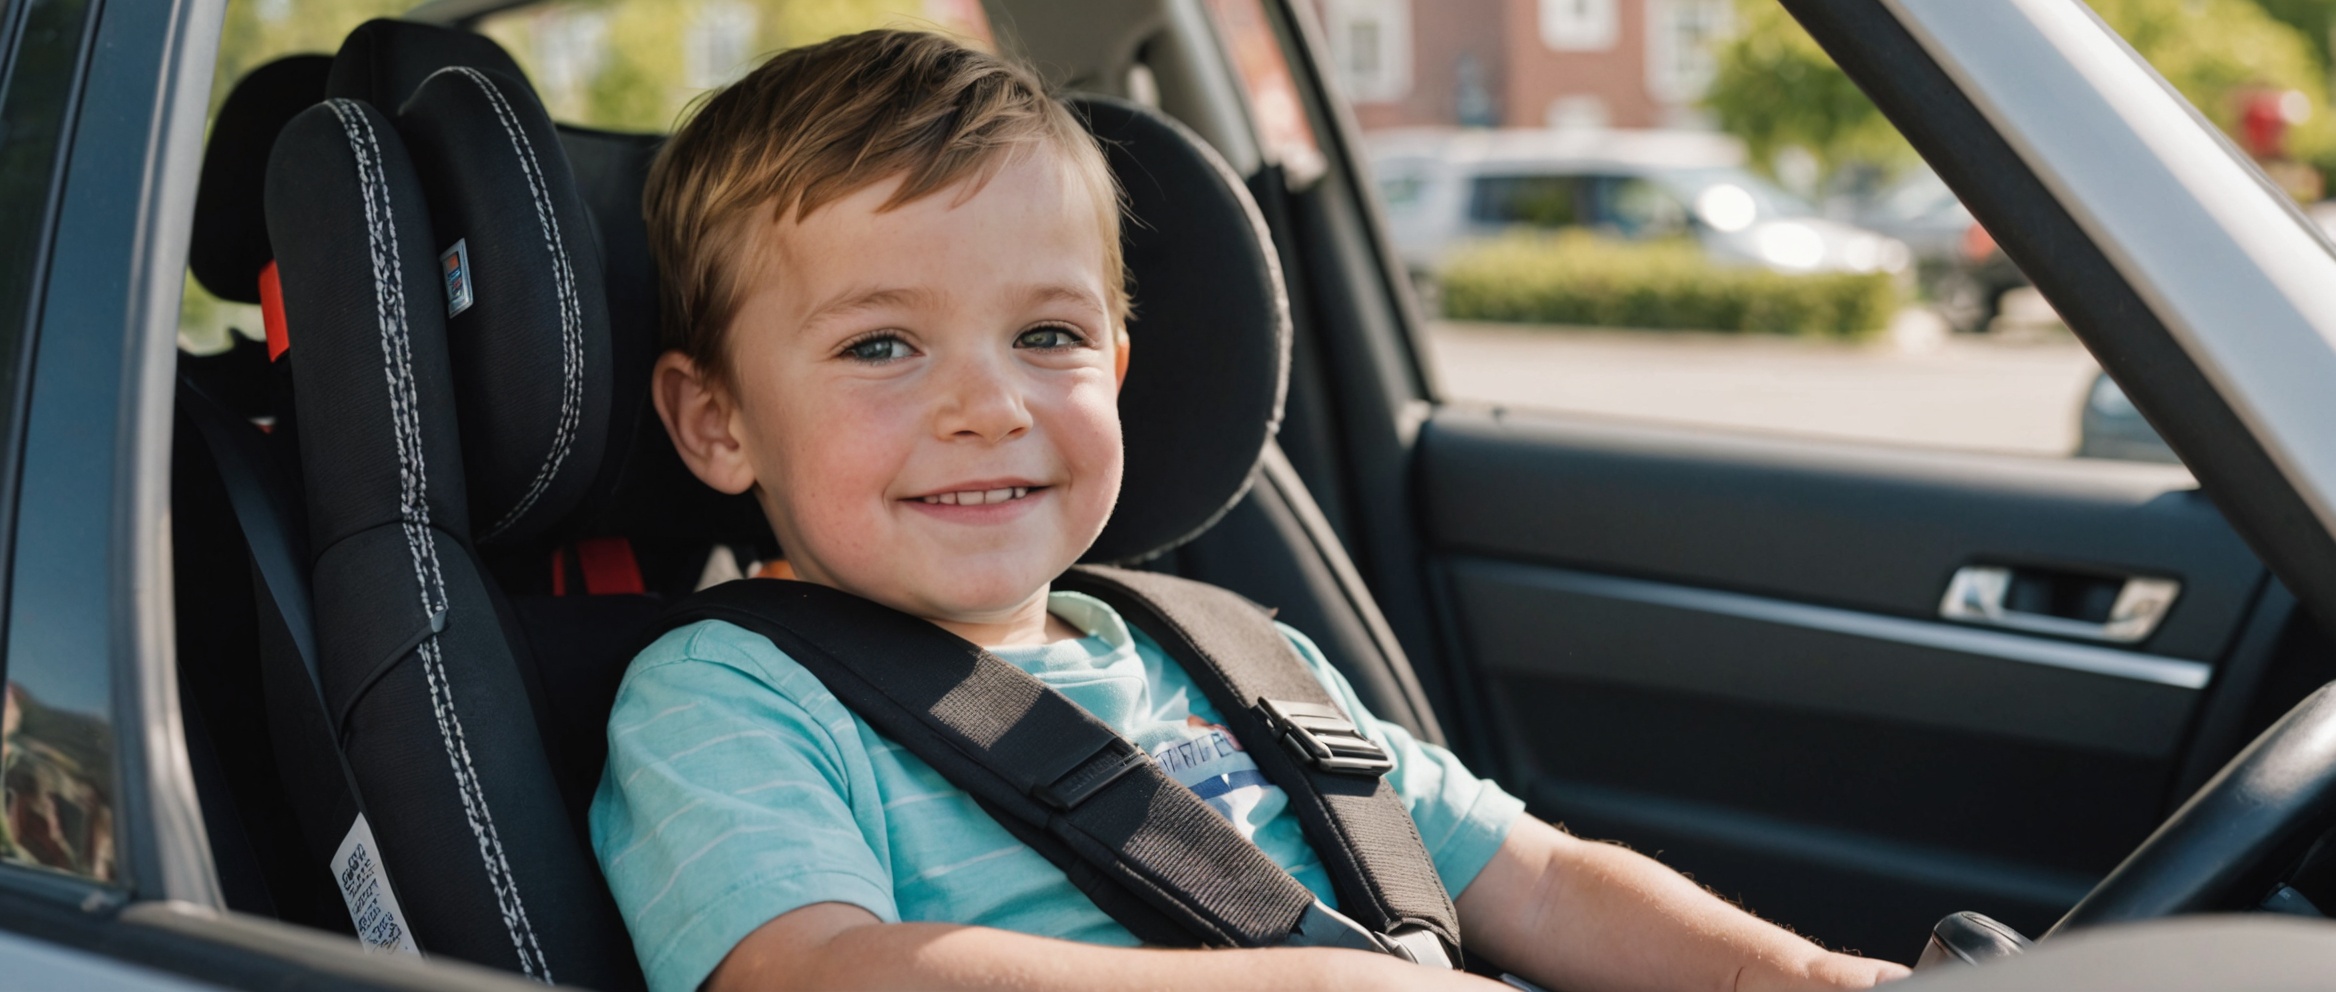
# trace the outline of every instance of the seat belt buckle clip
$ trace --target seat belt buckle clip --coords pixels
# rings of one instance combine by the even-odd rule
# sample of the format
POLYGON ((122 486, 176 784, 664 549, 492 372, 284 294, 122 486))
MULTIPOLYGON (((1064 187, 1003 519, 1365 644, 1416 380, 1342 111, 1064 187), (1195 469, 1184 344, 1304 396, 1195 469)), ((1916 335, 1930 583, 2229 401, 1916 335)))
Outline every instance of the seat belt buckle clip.
POLYGON ((1334 706, 1260 698, 1259 707, 1273 732, 1289 750, 1301 760, 1321 771, 1377 778, 1396 766, 1388 752, 1362 733, 1358 727, 1334 706))

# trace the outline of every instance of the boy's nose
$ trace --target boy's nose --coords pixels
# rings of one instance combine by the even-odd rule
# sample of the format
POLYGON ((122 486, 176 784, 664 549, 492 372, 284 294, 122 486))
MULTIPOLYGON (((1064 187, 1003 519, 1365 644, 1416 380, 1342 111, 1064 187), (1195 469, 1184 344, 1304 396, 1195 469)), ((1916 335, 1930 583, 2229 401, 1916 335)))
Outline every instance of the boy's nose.
POLYGON ((1011 371, 993 362, 970 359, 956 363, 949 375, 935 422, 936 433, 945 438, 978 439, 995 443, 1028 431, 1032 419, 1022 393, 1011 371))

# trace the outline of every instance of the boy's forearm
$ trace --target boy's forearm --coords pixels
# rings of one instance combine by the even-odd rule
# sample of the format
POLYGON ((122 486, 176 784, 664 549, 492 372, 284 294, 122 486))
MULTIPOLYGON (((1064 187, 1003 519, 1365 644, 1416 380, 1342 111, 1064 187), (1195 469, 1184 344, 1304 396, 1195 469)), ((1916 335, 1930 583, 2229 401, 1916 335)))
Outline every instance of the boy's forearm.
POLYGON ((1671 869, 1619 846, 1578 840, 1532 817, 1522 818, 1497 856, 1459 900, 1464 936, 1473 950, 1547 987, 1604 992, 1645 989, 1750 992, 1760 989, 1862 988, 1905 973, 1901 966, 1834 953, 1727 904, 1671 869))
POLYGON ((1434 971, 1384 956, 1336 949, 1296 948, 1197 951, 1103 947, 980 927, 923 923, 883 924, 856 907, 810 906, 795 913, 830 911, 825 919, 777 920, 743 940, 706 983, 705 992, 769 992, 792 989, 1013 989, 1019 992, 1225 988, 1359 992, 1366 990, 1496 990, 1499 986, 1459 972, 1434 971))

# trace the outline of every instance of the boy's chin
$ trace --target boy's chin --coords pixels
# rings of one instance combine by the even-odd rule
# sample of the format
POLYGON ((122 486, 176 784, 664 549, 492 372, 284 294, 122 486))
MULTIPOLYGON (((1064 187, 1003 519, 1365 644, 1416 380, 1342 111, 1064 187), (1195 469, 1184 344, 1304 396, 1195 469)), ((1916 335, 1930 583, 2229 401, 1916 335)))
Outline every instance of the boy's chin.
POLYGON ((1038 593, 1068 565, 1052 568, 1041 562, 1026 562, 1007 565, 993 562, 966 562, 954 567, 935 568, 896 586, 894 595, 904 601, 896 606, 937 619, 975 621, 994 620, 1026 605, 1032 596, 1038 593))

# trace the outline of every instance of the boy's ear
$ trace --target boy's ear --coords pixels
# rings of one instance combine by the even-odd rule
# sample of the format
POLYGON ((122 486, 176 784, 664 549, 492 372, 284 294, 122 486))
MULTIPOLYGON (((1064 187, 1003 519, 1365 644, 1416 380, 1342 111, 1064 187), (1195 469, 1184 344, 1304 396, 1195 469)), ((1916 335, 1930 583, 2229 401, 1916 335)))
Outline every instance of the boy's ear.
POLYGON ((747 491, 756 481, 741 438, 735 433, 735 404, 726 387, 681 351, 668 351, 659 357, 652 375, 652 401, 681 459, 699 479, 720 492, 732 495, 747 491))
POLYGON ((1129 366, 1131 341, 1127 331, 1123 325, 1115 331, 1115 384, 1123 388, 1129 366))

